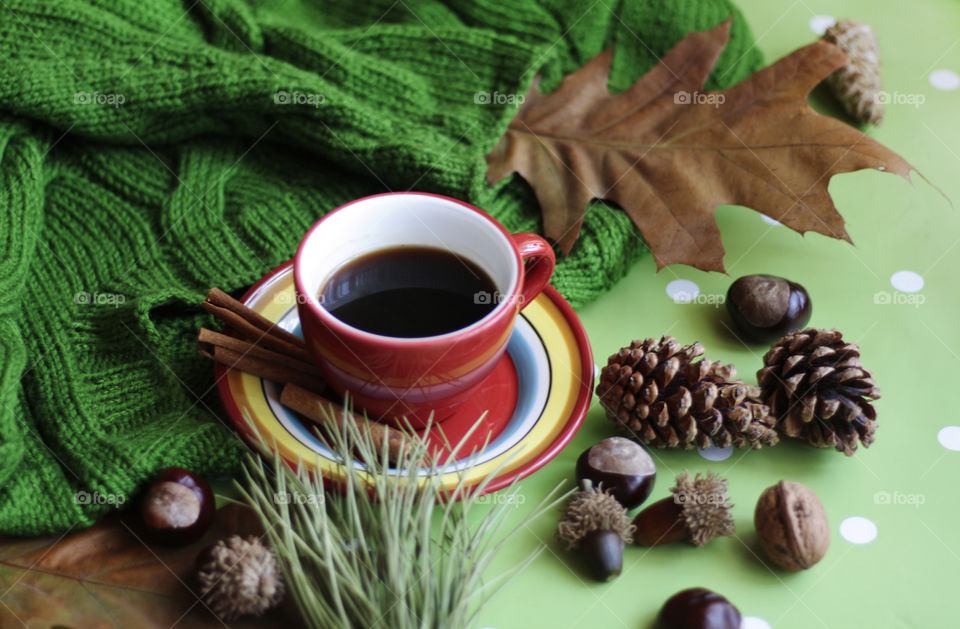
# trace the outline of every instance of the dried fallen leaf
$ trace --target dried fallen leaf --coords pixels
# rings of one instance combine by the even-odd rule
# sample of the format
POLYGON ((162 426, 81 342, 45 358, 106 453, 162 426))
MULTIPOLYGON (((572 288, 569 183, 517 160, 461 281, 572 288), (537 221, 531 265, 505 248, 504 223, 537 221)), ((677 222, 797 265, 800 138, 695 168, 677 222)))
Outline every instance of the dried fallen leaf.
MULTIPOLYGON (((207 629, 227 626, 209 612, 191 591, 194 560, 199 551, 216 540, 232 534, 257 534, 263 530, 253 513, 248 508, 231 505, 219 510, 214 528, 199 542, 181 549, 143 544, 133 529, 115 515, 87 529, 71 532, 63 537, 0 539, 0 627, 112 629, 149 628, 207 629)), ((276 609, 261 618, 246 618, 229 625, 233 629, 300 625, 276 609)))
POLYGON ((723 270, 724 251, 714 212, 719 204, 737 204, 751 207, 801 233, 809 231, 851 241, 827 189, 834 174, 870 168, 889 171, 908 178, 913 167, 898 155, 846 123, 814 112, 805 101, 811 89, 848 59, 838 48, 821 40, 800 49, 723 92, 700 91, 727 41, 730 19, 712 30, 689 34, 631 88, 617 95, 606 89, 612 50, 605 51, 569 76, 550 94, 540 94, 536 80, 503 137, 487 157, 489 182, 493 184, 516 171, 531 184, 541 205, 545 232, 567 254, 578 237, 588 202, 593 198, 611 200, 624 209, 641 232, 660 268, 682 262, 704 270, 723 270))

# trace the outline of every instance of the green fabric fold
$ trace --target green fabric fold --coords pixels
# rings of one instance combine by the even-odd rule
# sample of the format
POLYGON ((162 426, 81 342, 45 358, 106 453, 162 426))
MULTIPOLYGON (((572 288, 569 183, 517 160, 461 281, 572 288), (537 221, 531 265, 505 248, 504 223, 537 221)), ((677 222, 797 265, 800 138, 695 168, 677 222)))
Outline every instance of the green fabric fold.
MULTIPOLYGON (((237 293, 292 255, 301 236, 323 213, 353 198, 388 190, 419 190, 451 195, 486 209, 513 231, 540 230, 539 210, 532 192, 519 177, 488 187, 484 160, 517 109, 514 105, 484 104, 479 94, 523 95, 538 71, 547 90, 604 48, 616 45, 610 87, 624 90, 688 31, 709 29, 733 13, 732 38, 707 87, 725 87, 745 77, 761 64, 746 23, 728 0, 637 1, 589 0, 372 0, 367 2, 202 0, 195 2, 124 0, 34 2, 6 0, 0 32, 0 419, 0 533, 41 534, 90 524, 121 500, 130 502, 144 482, 165 466, 180 465, 210 476, 235 471, 244 447, 224 422, 209 363, 194 355, 195 331, 211 321, 197 307, 210 285, 237 293)), ((553 284, 577 307, 610 288, 644 252, 643 242, 622 212, 594 203, 573 253, 559 264, 553 284)))

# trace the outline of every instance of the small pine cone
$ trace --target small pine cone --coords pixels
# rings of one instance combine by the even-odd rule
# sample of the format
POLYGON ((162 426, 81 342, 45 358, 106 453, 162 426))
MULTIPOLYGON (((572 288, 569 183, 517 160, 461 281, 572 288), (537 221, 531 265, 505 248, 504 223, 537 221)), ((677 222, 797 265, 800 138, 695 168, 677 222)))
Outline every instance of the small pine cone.
POLYGON ((733 379, 736 374, 734 367, 705 359, 695 361, 705 351, 699 343, 682 347, 673 337, 666 336, 657 341, 653 339, 638 340, 609 357, 607 366, 602 370, 596 392, 610 419, 641 443, 660 448, 701 448, 751 445, 756 448, 778 442, 766 409, 757 396, 758 390, 733 379))
POLYGON ((880 74, 880 53, 876 35, 869 25, 853 20, 843 20, 828 29, 824 36, 825 40, 839 47, 849 58, 849 62, 831 74, 826 80, 835 96, 843 105, 849 115, 859 122, 880 125, 884 116, 882 85, 880 74))
POLYGON ((763 402, 767 404, 778 421, 778 427, 785 435, 806 439, 817 447, 833 447, 851 456, 858 448, 858 440, 866 447, 873 443, 877 426, 876 411, 871 402, 881 397, 870 372, 861 365, 859 348, 856 344, 843 342, 840 331, 809 328, 788 335, 777 341, 763 358, 764 366, 757 374, 763 402))

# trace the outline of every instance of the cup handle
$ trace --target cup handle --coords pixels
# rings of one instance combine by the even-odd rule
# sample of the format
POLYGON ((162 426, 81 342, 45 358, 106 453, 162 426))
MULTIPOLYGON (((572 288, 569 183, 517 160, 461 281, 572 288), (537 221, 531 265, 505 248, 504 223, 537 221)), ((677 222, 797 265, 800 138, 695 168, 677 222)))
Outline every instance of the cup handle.
POLYGON ((521 259, 524 264, 523 277, 523 289, 521 294, 520 311, 529 304, 542 292, 550 280, 555 268, 556 260, 554 251, 550 244, 539 235, 527 232, 511 234, 511 236, 520 254, 521 259))

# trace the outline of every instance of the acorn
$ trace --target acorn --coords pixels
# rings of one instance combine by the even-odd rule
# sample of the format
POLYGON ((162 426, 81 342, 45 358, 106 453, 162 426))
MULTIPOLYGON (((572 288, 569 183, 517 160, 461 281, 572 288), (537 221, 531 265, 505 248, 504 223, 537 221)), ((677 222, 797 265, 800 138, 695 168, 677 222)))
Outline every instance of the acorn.
POLYGON ((605 439, 583 452, 576 462, 576 477, 578 481, 589 480, 593 486, 606 490, 628 510, 632 510, 642 504, 652 491, 656 475, 656 467, 651 457, 641 445, 629 439, 617 436, 605 439))
POLYGON ((796 283, 780 277, 762 274, 742 276, 732 284, 728 290, 726 300, 727 309, 737 329, 750 341, 769 344, 792 332, 802 329, 810 320, 812 307, 808 293, 804 287, 796 283))
POLYGON ((213 521, 215 513, 215 500, 210 486, 200 477, 185 469, 177 467, 171 467, 164 470, 155 478, 140 502, 140 514, 144 533, 152 542, 174 545, 185 545, 200 539, 209 528, 213 521))
POLYGON ((582 482, 583 490, 575 493, 570 500, 557 530, 558 538, 568 543, 568 549, 579 549, 582 560, 586 568, 595 579, 602 582, 610 581, 621 574, 624 544, 631 542, 633 527, 625 509, 610 493, 593 487, 589 479, 582 482))
POLYGON ((677 593, 665 602, 658 615, 654 629, 739 629, 742 621, 740 611, 724 597, 705 588, 691 588, 677 593))
POLYGON ((686 540, 697 546, 703 546, 716 537, 734 535, 735 527, 730 510, 733 505, 727 500, 727 481, 711 473, 703 477, 699 473, 694 480, 685 472, 677 478, 677 484, 670 491, 675 495, 663 499, 642 510, 634 519, 634 542, 644 546, 657 546, 682 540, 686 540))
POLYGON ((623 552, 625 543, 617 532, 609 530, 600 530, 587 535, 581 542, 580 548, 582 556, 593 578, 600 582, 608 582, 621 574, 623 562, 623 552))

